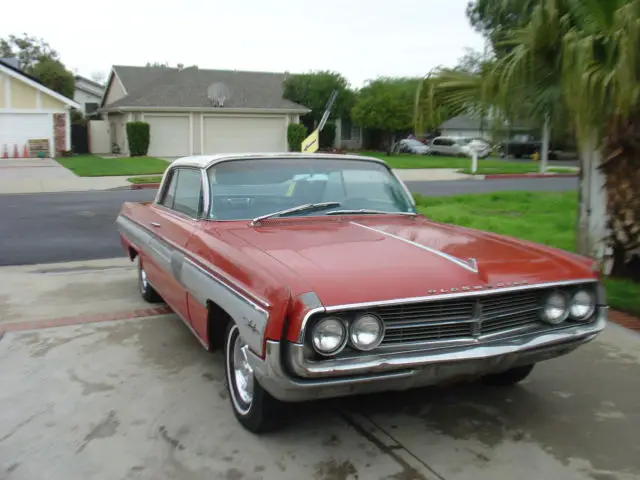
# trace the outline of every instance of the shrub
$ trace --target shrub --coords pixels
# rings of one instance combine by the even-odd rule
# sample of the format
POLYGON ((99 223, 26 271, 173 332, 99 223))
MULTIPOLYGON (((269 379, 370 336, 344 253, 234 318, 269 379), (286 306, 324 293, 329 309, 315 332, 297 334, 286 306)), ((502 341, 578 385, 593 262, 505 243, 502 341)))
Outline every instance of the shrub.
POLYGON ((288 125, 287 136, 288 143, 290 151, 299 152, 301 151, 301 144, 303 140, 307 137, 307 128, 301 124, 293 123, 288 125))
POLYGON ((320 133, 319 144, 319 148, 325 150, 333 148, 335 139, 336 128, 335 124, 331 122, 327 122, 320 133))
POLYGON ((146 156, 148 152, 150 141, 150 125, 145 122, 128 122, 126 125, 127 138, 129 144, 130 156, 146 156))

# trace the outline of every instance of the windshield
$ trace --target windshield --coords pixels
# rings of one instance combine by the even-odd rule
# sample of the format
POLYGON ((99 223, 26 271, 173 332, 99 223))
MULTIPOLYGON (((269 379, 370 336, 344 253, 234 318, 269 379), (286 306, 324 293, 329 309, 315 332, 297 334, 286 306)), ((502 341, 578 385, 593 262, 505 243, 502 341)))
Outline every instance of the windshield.
POLYGON ((415 212, 414 206, 401 184, 384 165, 371 161, 359 160, 312 158, 265 158, 235 160, 216 164, 208 170, 211 195, 211 210, 209 218, 220 220, 237 220, 250 219, 307 204, 338 202, 334 207, 312 210, 305 210, 293 213, 287 217, 328 215, 333 210, 348 210, 367 209, 385 212, 415 212))

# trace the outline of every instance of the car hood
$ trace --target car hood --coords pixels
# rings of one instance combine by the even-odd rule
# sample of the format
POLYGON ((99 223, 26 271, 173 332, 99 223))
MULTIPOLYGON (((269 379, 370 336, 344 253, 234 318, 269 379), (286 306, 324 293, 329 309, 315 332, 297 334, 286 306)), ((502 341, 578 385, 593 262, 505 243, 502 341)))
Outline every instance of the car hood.
POLYGON ((484 232, 432 222, 422 217, 385 216, 381 217, 362 216, 339 219, 325 217, 315 218, 274 220, 260 226, 234 229, 232 233, 261 250, 296 273, 307 286, 311 287, 324 305, 329 306, 426 296, 471 288, 498 288, 516 282, 539 283, 588 278, 593 276, 582 260, 560 251, 484 232))

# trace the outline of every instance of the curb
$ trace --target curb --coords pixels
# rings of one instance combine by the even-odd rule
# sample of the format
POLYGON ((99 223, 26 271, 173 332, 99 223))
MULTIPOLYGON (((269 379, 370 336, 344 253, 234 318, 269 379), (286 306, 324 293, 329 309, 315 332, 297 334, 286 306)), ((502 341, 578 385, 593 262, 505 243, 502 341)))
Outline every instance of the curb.
POLYGON ((566 177, 578 177, 578 173, 547 173, 549 174, 541 173, 532 173, 526 174, 492 174, 484 175, 484 179, 503 179, 526 178, 543 178, 566 177))
POLYGON ((160 183, 142 183, 140 184, 132 184, 127 188, 131 190, 154 189, 158 189, 160 185, 160 183))
POLYGON ((614 309, 609 309, 609 320, 614 323, 627 329, 640 333, 640 318, 634 316, 614 309))

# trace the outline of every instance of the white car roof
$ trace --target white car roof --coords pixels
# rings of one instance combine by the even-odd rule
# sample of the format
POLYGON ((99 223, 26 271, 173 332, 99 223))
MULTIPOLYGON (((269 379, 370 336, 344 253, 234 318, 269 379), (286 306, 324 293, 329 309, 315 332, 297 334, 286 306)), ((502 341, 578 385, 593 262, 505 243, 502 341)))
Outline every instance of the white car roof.
POLYGON ((171 162, 171 166, 187 166, 203 168, 208 168, 213 165, 224 161, 248 159, 274 158, 325 159, 335 159, 352 160, 373 161, 387 165, 383 160, 373 157, 357 155, 334 154, 316 153, 284 152, 278 153, 243 153, 204 155, 198 155, 183 157, 177 159, 171 162))

